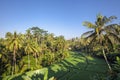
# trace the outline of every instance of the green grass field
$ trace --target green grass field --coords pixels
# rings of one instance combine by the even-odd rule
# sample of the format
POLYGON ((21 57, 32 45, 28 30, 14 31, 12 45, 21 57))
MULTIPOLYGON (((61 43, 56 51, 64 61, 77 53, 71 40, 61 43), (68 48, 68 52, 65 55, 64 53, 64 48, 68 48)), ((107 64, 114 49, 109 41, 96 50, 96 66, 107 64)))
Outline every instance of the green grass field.
POLYGON ((52 65, 48 67, 37 70, 31 71, 21 74, 17 74, 13 76, 8 76, 3 79, 6 80, 53 80, 57 79, 55 80, 92 80, 92 78, 96 75, 106 75, 106 73, 108 69, 106 64, 104 60, 96 58, 93 58, 89 56, 85 56, 84 54, 76 52, 70 52, 70 56, 67 58, 58 63, 52 65), (55 79, 52 79, 54 77, 55 79))

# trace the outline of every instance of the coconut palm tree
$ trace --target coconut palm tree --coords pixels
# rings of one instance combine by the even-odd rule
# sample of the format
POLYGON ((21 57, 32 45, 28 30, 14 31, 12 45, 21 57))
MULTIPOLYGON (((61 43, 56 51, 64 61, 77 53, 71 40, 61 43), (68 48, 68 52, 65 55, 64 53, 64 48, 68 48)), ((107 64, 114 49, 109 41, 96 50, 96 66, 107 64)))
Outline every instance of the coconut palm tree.
POLYGON ((106 44, 111 44, 112 47, 112 43, 111 38, 112 37, 118 41, 120 40, 116 34, 114 34, 113 29, 114 31, 114 26, 119 26, 116 24, 110 24, 109 21, 110 23, 113 19, 117 19, 117 17, 113 16, 108 17, 100 15, 100 14, 97 15, 97 19, 95 23, 96 24, 92 24, 92 23, 87 21, 83 22, 83 25, 89 28, 94 29, 92 30, 87 32, 82 35, 82 37, 89 41, 89 45, 94 44, 92 43, 96 42, 96 44, 100 44, 101 46, 102 52, 105 60, 107 64, 110 71, 112 72, 111 66, 110 65, 108 61, 106 56, 105 49, 106 44))
POLYGON ((34 42, 32 43, 33 47, 32 46, 33 53, 34 58, 35 56, 36 65, 37 67, 38 62, 38 58, 39 54, 41 51, 41 50, 37 42, 34 42))
POLYGON ((16 73, 16 58, 17 50, 21 48, 21 40, 19 36, 18 36, 16 32, 14 32, 13 37, 12 35, 9 39, 9 37, 6 39, 10 40, 8 42, 8 46, 6 46, 10 49, 9 50, 13 52, 13 63, 12 74, 13 76, 13 73, 16 73))
POLYGON ((26 34, 25 47, 25 51, 28 56, 28 65, 28 69, 30 69, 30 56, 29 56, 31 53, 35 56, 36 62, 36 66, 37 64, 37 58, 39 51, 40 53, 40 48, 38 44, 35 40, 37 38, 33 38, 33 37, 29 29, 28 29, 26 34))
POLYGON ((30 40, 27 40, 25 46, 25 52, 28 56, 28 69, 30 69, 30 56, 29 58, 30 53, 34 52, 33 51, 32 46, 31 42, 32 43, 30 40))
POLYGON ((25 38, 26 36, 25 43, 25 49, 24 47, 25 52, 28 56, 28 69, 30 69, 30 56, 29 58, 30 53, 34 52, 33 51, 32 47, 33 47, 32 43, 31 39, 32 41, 32 36, 30 30, 29 29, 25 31, 27 32, 25 38))

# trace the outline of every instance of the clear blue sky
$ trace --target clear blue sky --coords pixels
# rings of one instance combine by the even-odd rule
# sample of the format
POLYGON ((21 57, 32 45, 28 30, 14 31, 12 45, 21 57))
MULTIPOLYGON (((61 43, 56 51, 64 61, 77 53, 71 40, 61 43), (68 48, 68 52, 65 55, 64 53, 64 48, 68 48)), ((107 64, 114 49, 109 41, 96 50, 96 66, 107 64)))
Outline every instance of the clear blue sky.
MULTIPOLYGON (((80 37, 80 35, 88 30, 86 27, 82 26, 82 22, 85 21, 89 21, 94 22, 98 13, 108 16, 114 15, 120 18, 120 0, 0 0, 0 37, 3 37, 7 31, 11 32, 15 32, 14 31, 25 33, 25 30, 31 27, 36 26, 49 31, 50 33, 54 33, 57 37, 59 35, 63 35, 68 39, 74 37, 80 37)), ((119 22, 120 22, 119 18, 118 21, 119 22)))

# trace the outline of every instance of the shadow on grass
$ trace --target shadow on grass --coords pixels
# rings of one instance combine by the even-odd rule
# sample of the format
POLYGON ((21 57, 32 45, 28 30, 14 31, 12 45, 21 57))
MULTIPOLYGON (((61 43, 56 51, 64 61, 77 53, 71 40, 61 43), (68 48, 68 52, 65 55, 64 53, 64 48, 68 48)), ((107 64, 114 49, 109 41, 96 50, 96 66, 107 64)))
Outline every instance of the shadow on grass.
MULTIPOLYGON (((11 80, 22 80, 26 79, 29 80, 27 79, 36 80, 48 80, 52 77, 54 77, 54 79, 59 80, 81 80, 79 79, 86 80, 90 80, 90 77, 95 75, 96 74, 106 74, 103 72, 107 70, 106 69, 105 67, 100 67, 104 65, 101 65, 101 66, 90 63, 92 62, 96 63, 100 60, 94 59, 89 61, 89 59, 85 56, 79 53, 78 54, 76 53, 72 53, 71 57, 63 60, 63 61, 60 62, 56 64, 54 64, 44 69, 44 68, 39 70, 33 71, 28 72, 18 76, 15 77, 11 80)), ((101 61, 99 62, 104 62, 102 61, 101 61)))

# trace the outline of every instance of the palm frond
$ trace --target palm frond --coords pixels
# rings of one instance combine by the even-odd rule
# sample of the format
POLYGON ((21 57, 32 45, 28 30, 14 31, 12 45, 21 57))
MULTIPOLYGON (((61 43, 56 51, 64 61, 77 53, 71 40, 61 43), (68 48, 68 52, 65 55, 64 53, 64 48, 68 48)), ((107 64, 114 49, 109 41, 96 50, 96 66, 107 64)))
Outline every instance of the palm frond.
POLYGON ((119 25, 117 24, 112 24, 105 26, 105 29, 114 29, 119 25))
POLYGON ((98 36, 94 36, 90 41, 89 45, 93 44, 92 43, 96 42, 96 37, 98 36))
POLYGON ((116 42, 117 40, 120 44, 120 38, 115 34, 111 32, 109 32, 109 36, 113 37, 116 42))
POLYGON ((114 33, 119 34, 119 32, 117 30, 118 25, 116 24, 113 24, 105 26, 104 30, 107 32, 111 32, 114 33))
POLYGON ((93 31, 90 31, 83 33, 81 37, 83 37, 83 38, 93 33, 95 31, 91 30, 93 31))
POLYGON ((94 43, 94 41, 96 38, 97 37, 95 32, 89 35, 90 36, 84 37, 85 42, 86 41, 89 41, 89 46, 93 41, 94 43))
POLYGON ((117 17, 116 16, 112 16, 108 17, 104 16, 103 19, 103 21, 105 24, 111 22, 115 19, 117 19, 117 17))
POLYGON ((105 35, 105 39, 108 44, 110 44, 111 47, 113 47, 113 44, 109 36, 107 35, 105 35))
POLYGON ((83 24, 83 26, 85 26, 89 28, 95 28, 96 26, 97 25, 90 23, 92 22, 84 21, 83 24))
POLYGON ((117 17, 115 16, 111 16, 110 15, 109 20, 117 19, 117 17))
POLYGON ((96 33, 95 32, 86 37, 88 39, 89 38, 90 39, 94 37, 95 35, 96 37, 96 33))

